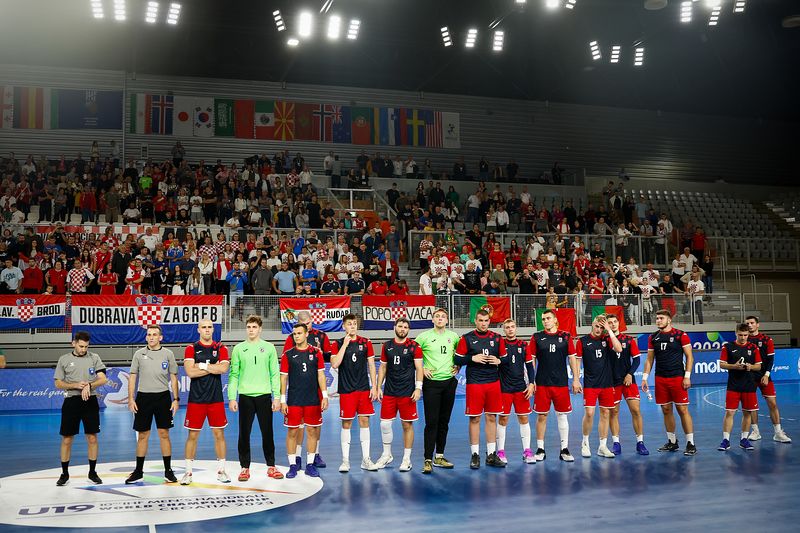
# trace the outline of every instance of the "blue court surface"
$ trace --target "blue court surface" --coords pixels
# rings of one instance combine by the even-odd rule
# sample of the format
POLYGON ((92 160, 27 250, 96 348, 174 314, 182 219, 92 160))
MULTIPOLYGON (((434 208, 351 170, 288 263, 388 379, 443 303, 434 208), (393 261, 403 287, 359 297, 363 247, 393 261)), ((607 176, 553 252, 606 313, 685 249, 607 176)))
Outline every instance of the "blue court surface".
MULTIPOLYGON (((655 450, 666 440, 659 408, 643 396, 645 440, 651 451, 649 458, 634 455, 635 441, 625 405, 621 414, 623 454, 615 459, 580 458, 580 398, 573 396, 574 411, 570 416, 570 447, 577 460, 572 465, 558 461, 558 435, 554 417, 549 420, 546 442, 548 460, 534 465, 522 464, 517 422, 512 418, 505 447, 510 460, 506 469, 468 469, 469 450, 463 397, 456 400, 446 456, 457 465, 453 471, 436 469, 430 477, 421 474, 423 421, 418 422, 412 472, 397 471, 403 450, 399 422, 395 422, 394 463, 386 470, 368 473, 359 469, 361 455, 357 429, 352 430, 351 473, 337 473, 341 457, 336 404, 325 415, 321 451, 329 467, 322 471, 323 488, 310 489, 305 499, 261 512, 208 520, 210 510, 193 509, 191 522, 170 523, 165 519, 135 526, 135 513, 129 515, 131 526, 106 530, 151 531, 246 530, 289 528, 305 531, 497 531, 563 530, 618 531, 792 531, 800 520, 800 383, 777 385, 783 428, 796 439, 794 444, 775 444, 765 404, 760 398, 762 439, 751 454, 738 448, 739 413, 732 432, 733 448, 726 453, 715 450, 721 439, 724 387, 695 387, 690 393, 699 455, 661 454, 655 450)), ((103 526, 104 518, 84 505, 100 489, 125 502, 143 501, 144 496, 121 482, 133 464, 135 439, 129 412, 109 411, 102 414, 99 474, 106 484, 94 488, 86 483, 86 445, 81 435, 75 439, 69 486, 56 489, 56 472, 34 474, 38 470, 59 468, 58 412, 19 412, 0 415, 0 432, 3 444, 0 489, 0 531, 30 530, 9 516, 20 511, 8 502, 18 495, 9 476, 25 477, 28 489, 42 493, 38 501, 32 497, 26 513, 48 515, 78 528, 103 526)), ((263 468, 255 469, 249 483, 237 483, 237 415, 229 412, 227 468, 235 482, 225 487, 230 493, 260 487, 262 501, 308 489, 307 479, 266 481, 263 468)), ((202 469, 195 469, 195 486, 160 485, 160 451, 153 431, 147 464, 155 485, 177 499, 192 492, 199 493, 216 483, 202 484, 202 469)), ((174 464, 177 477, 182 475, 185 431, 181 426, 184 411, 179 411, 172 434, 174 464)), ((274 418, 278 464, 286 465, 285 430, 279 417, 274 418)), ((198 460, 214 458, 211 434, 205 429, 199 441, 198 460)), ((371 424, 372 458, 377 459, 381 451, 379 423, 375 416, 371 424)), ((253 461, 262 462, 259 431, 253 429, 253 461)), ((596 427, 591 438, 593 452, 597 446, 596 427)), ((679 428, 678 437, 682 448, 686 443, 679 428)))

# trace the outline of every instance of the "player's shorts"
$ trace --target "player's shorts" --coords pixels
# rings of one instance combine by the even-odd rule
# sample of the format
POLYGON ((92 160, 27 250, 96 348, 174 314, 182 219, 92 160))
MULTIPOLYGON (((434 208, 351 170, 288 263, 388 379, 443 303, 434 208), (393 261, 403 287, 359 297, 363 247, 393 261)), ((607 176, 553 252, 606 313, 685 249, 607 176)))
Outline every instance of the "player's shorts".
POLYGON ((733 411, 738 410, 740 403, 743 411, 754 411, 758 410, 757 392, 740 392, 727 390, 726 395, 726 410, 733 411))
POLYGON ((152 422, 154 418, 158 429, 169 429, 173 427, 173 418, 171 410, 171 395, 169 391, 157 393, 137 392, 136 397, 137 412, 134 416, 134 420, 133 429, 138 432, 146 432, 151 430, 152 422))
POLYGON ((552 405, 557 413, 570 413, 572 410, 569 388, 566 386, 537 386, 534 398, 534 411, 539 414, 548 414, 552 405))
POLYGON ((369 391, 356 391, 349 393, 340 393, 339 397, 340 403, 340 419, 345 420, 351 420, 357 416, 371 416, 375 414, 374 406, 369 397, 369 391))
POLYGON ((770 379, 766 385, 762 385, 759 379, 758 386, 761 393, 764 398, 776 398, 776 393, 775 389, 774 382, 770 379))
POLYGON ((584 407, 594 407, 599 403, 600 408, 613 409, 618 402, 615 398, 615 391, 614 387, 607 387, 603 388, 583 388, 584 402, 584 407))
POLYGON ((190 430, 200 431, 205 423, 206 418, 208 419, 209 427, 213 429, 223 428, 227 426, 227 420, 225 410, 224 402, 206 403, 195 403, 189 402, 187 406, 187 410, 184 423, 184 427, 190 430))
POLYGON ((624 384, 616 385, 614 387, 614 398, 616 403, 619 403, 623 398, 627 400, 640 400, 640 394, 638 386, 634 381, 630 385, 626 386, 624 384))
POLYGON ((465 414, 468 416, 479 416, 484 413, 489 414, 501 414, 503 410, 503 403, 500 380, 491 383, 479 384, 466 384, 466 407, 465 414))
POLYGON ((417 403, 409 396, 385 396, 382 401, 380 414, 381 420, 393 420, 399 414, 401 421, 412 422, 418 420, 417 403))
POLYGON ((62 407, 60 429, 60 435, 65 436, 73 436, 79 433, 81 422, 83 425, 84 434, 96 434, 100 432, 99 405, 96 395, 93 395, 85 402, 80 395, 65 398, 62 407))
POLYGON ((529 398, 525 398, 525 390, 512 393, 502 393, 502 399, 503 405, 502 414, 507 416, 511 414, 512 406, 514 411, 517 415, 528 415, 532 412, 530 400, 529 398))
POLYGON ((284 426, 288 428, 297 428, 306 425, 310 427, 318 427, 322 425, 322 414, 321 405, 299 406, 293 406, 289 405, 287 414, 284 418, 284 426))
POLYGON ((657 405, 664 405, 672 403, 679 405, 689 405, 688 390, 683 389, 682 384, 683 376, 665 377, 656 376, 655 381, 655 400, 657 405))

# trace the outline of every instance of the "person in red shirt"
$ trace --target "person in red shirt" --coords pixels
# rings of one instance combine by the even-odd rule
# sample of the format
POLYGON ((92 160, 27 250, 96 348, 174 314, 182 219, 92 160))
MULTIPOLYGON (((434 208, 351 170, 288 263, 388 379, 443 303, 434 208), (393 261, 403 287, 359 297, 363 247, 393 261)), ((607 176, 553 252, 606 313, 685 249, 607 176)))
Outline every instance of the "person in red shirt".
POLYGON ((114 271, 113 273, 111 262, 106 263, 102 271, 98 276, 98 284, 100 287, 100 295, 112 295, 116 294, 116 286, 118 282, 118 276, 114 271))
POLYGON ((24 271, 24 277, 21 284, 22 286, 22 292, 25 294, 41 294, 44 282, 44 273, 38 266, 35 259, 31 258, 28 262, 28 266, 24 271))
POLYGON ((48 270, 45 276, 47 284, 53 287, 53 294, 66 294, 66 284, 67 272, 63 267, 63 261, 57 260, 52 269, 48 270))
POLYGON ((696 258, 701 258, 705 255, 707 246, 707 239, 703 230, 699 227, 697 227, 691 239, 691 247, 692 253, 696 258))
POLYGON ((384 259, 379 262, 380 266, 380 270, 382 274, 386 277, 387 283, 392 284, 396 281, 399 271, 399 266, 396 261, 392 260, 387 254, 385 259, 384 259))
POLYGON ((95 193, 92 187, 87 187, 81 194, 80 204, 82 216, 81 219, 81 224, 87 222, 94 223, 97 210, 97 205, 95 193))
POLYGON ((409 295, 407 282, 402 279, 394 283, 389 287, 389 293, 392 295, 409 295))
POLYGON ((130 262, 125 281, 126 282, 126 286, 124 290, 124 294, 129 294, 136 295, 141 294, 141 286, 144 280, 144 273, 141 264, 141 260, 135 259, 130 262))
POLYGON ((91 266, 93 273, 101 273, 105 271, 106 265, 111 263, 112 255, 108 242, 104 240, 101 244, 99 249, 95 251, 93 258, 93 264, 91 266))
POLYGON ((500 243, 494 242, 492 251, 489 254, 490 269, 492 269, 498 264, 502 270, 506 265, 506 254, 501 250, 500 243))
POLYGON ((153 205, 154 213, 156 218, 156 222, 164 222, 168 203, 166 198, 160 189, 153 200, 153 205))
POLYGON ((383 278, 379 278, 371 283, 368 288, 367 294, 374 295, 386 295, 389 289, 386 280, 383 278))
POLYGON ((590 261, 586 259, 585 254, 580 254, 576 260, 575 259, 574 265, 575 271, 579 278, 584 278, 585 274, 589 267, 590 261))

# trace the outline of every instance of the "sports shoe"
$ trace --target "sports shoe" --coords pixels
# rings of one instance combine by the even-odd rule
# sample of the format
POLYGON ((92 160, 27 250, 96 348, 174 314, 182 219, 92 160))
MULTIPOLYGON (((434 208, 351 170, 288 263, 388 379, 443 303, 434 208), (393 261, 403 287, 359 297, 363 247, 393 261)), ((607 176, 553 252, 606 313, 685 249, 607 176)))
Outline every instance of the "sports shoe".
POLYGON ((230 483, 231 479, 230 478, 225 470, 219 470, 217 473, 217 480, 222 483, 230 483))
POLYGON ((522 457, 523 461, 527 464, 534 464, 536 463, 536 459, 533 452, 530 448, 528 448, 523 451, 523 455, 522 457))
POLYGON ((101 484, 103 483, 102 479, 98 476, 96 472, 89 472, 87 477, 89 481, 97 485, 101 484))
POLYGON ((453 469, 454 465, 443 456, 440 457, 436 456, 433 461, 433 466, 441 468, 449 469, 453 469))
POLYGON ((754 447, 750 441, 746 438, 744 438, 740 440, 739 446, 746 451, 754 451, 754 447))
POLYGON ((393 457, 391 454, 387 455, 383 453, 375 463, 378 469, 383 469, 387 466, 393 461, 393 457))
POLYGON ((480 467, 480 461, 479 456, 476 452, 471 455, 470 465, 470 469, 479 469, 480 467))
POLYGON ((134 483, 143 479, 143 472, 138 470, 134 470, 125 481, 125 484, 130 484, 134 483))
POLYGON ((617 442, 613 442, 611 450, 612 452, 615 456, 620 455, 621 455, 622 451, 621 443, 617 442))
POLYGON ((750 433, 748 437, 748 440, 753 441, 757 441, 762 439, 762 437, 758 428, 754 428, 750 433))
MULTIPOLYGON (((269 478, 276 479, 282 479, 284 478, 284 474, 279 471, 275 466, 269 466, 268 469, 267 475, 269 478)), ((297 469, 299 472, 299 467, 297 469)))
POLYGON ((338 470, 341 473, 346 473, 350 471, 350 465, 349 461, 343 461, 340 466, 338 470))
POLYGON ((63 486, 67 484, 69 480, 69 475, 67 474, 62 473, 56 483, 57 486, 63 486))
MULTIPOLYGON (((773 440, 777 442, 783 443, 787 443, 787 444, 792 442, 791 438, 781 429, 781 430, 776 431, 773 437, 773 440)), ((753 439, 748 439, 751 440, 753 439)))
MULTIPOLYGON (((717 451, 728 451, 731 447, 729 439, 723 439, 719 445, 717 449, 719 450, 717 451)), ((743 441, 746 439, 742 439, 743 441)))
POLYGON ((432 474, 433 468, 433 461, 429 459, 425 459, 422 471, 423 474, 432 474))
POLYGON ((581 456, 585 458, 590 458, 591 456, 591 452, 589 444, 586 442, 582 442, 581 447, 581 456))
POLYGON ((685 456, 692 456, 696 455, 697 451, 697 450, 696 446, 692 443, 688 442, 687 443, 684 453, 685 456))
POLYGON ((326 463, 319 454, 315 454, 313 464, 316 468, 326 468, 327 464, 326 463))
POLYGON ((534 457, 537 462, 546 460, 546 453, 544 449, 542 448, 537 448, 537 450, 534 457))
POLYGON ((504 450, 498 450, 496 453, 497 457, 505 464, 507 464, 507 458, 504 450))
POLYGON ((665 444, 658 448, 659 453, 660 452, 675 452, 679 450, 679 446, 676 440, 676 442, 667 441, 665 444))
POLYGON ((636 449, 637 454, 644 456, 646 456, 650 454, 649 450, 645 446, 644 442, 637 442, 636 449))
POLYGON ((563 448, 560 453, 559 457, 561 461, 568 462, 574 462, 574 458, 570 453, 568 449, 569 448, 563 448))
POLYGON ((399 469, 400 472, 406 472, 411 470, 412 468, 412 464, 410 459, 406 459, 404 458, 401 462, 399 469))
POLYGON ((245 482, 249 480, 250 478, 250 473, 249 468, 242 468, 238 477, 238 481, 241 482, 245 482))
POLYGON ((378 471, 378 466, 369 458, 364 458, 362 461, 361 465, 361 469, 368 471, 378 471))
POLYGON ((164 473, 164 480, 169 483, 174 483, 178 482, 178 480, 175 475, 172 469, 166 469, 164 473))
POLYGON ((493 467, 502 468, 506 467, 506 463, 501 460, 496 452, 490 453, 492 454, 487 454, 485 462, 487 466, 493 467))
POLYGON ((291 464, 287 473, 285 477, 288 479, 292 479, 296 477, 298 472, 298 468, 296 464, 291 464))
POLYGON ((190 472, 186 472, 182 477, 180 481, 181 486, 182 485, 190 485, 192 482, 192 473, 190 472))
POLYGON ((607 446, 599 446, 597 450, 597 455, 601 457, 608 458, 614 458, 616 457, 614 453, 610 450, 609 450, 607 446))
POLYGON ((319 471, 316 467, 313 463, 311 463, 306 465, 305 471, 305 475, 308 477, 313 477, 317 478, 320 477, 319 471))

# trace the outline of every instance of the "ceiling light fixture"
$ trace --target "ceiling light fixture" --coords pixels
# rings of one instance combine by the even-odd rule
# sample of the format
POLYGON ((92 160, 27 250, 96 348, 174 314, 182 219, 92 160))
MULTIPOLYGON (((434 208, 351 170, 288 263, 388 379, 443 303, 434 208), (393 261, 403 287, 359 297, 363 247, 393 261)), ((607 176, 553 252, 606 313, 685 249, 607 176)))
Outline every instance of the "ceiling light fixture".
POLYGON ((495 30, 494 35, 493 50, 498 52, 503 50, 504 40, 504 32, 501 30, 495 30))
POLYGON ((306 11, 300 13, 299 17, 298 26, 298 36, 302 38, 309 38, 312 33, 313 17, 311 13, 306 11))
POLYGON ((146 22, 152 24, 156 23, 159 7, 159 3, 154 1, 150 1, 147 5, 147 9, 145 17, 146 22))
POLYGON ((286 26, 280 10, 273 11, 273 16, 276 27, 279 32, 286 31, 286 26))
POLYGON ((592 41, 589 43, 593 61, 596 61, 601 59, 602 55, 597 41, 592 41))
POLYGON ((615 64, 619 62, 621 50, 621 46, 619 45, 613 45, 611 50, 610 63, 615 64))
POLYGON ((341 22, 341 18, 336 15, 332 15, 329 19, 327 37, 332 40, 336 40, 340 37, 341 22))
POLYGON ((443 44, 446 47, 452 46, 452 41, 451 36, 449 30, 447 26, 440 28, 443 44))
POLYGON ((171 3, 168 13, 167 19, 167 23, 175 26, 178 22, 182 7, 180 3, 171 3))
POLYGON ((634 66, 642 66, 644 61, 644 51, 645 51, 644 47, 637 47, 635 50, 634 66))
POLYGON ((465 46, 468 48, 474 48, 477 37, 478 30, 475 28, 470 28, 468 32, 466 39, 465 46))
POLYGON ((299 45, 299 39, 292 37, 287 40, 287 45, 293 47, 295 47, 299 45))
POLYGON ((739 13, 744 12, 746 3, 746 0, 736 0, 734 4, 734 13, 739 13))
POLYGON ((560 7, 560 1, 558 0, 545 0, 545 4, 547 8, 551 9, 555 9, 559 7, 560 7))
POLYGON ((100 19, 104 18, 104 12, 101 0, 91 0, 91 4, 92 8, 93 16, 96 19, 100 19))
POLYGON ((115 20, 120 21, 126 21, 126 9, 125 0, 114 0, 114 6, 115 20))
POLYGON ((359 19, 351 19, 348 31, 347 39, 352 40, 356 40, 358 36, 360 28, 360 24, 361 24, 359 19))
POLYGON ((716 26, 718 23, 721 11, 721 5, 718 6, 713 8, 709 19, 708 25, 711 26, 716 26))
POLYGON ((567 1, 564 6, 567 9, 574 9, 574 8, 576 4, 577 0, 567 0, 567 1))
POLYGON ((692 11, 693 9, 691 0, 686 0, 681 3, 681 23, 687 23, 691 22, 692 18, 692 11))

